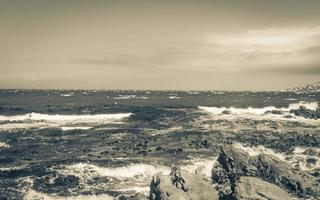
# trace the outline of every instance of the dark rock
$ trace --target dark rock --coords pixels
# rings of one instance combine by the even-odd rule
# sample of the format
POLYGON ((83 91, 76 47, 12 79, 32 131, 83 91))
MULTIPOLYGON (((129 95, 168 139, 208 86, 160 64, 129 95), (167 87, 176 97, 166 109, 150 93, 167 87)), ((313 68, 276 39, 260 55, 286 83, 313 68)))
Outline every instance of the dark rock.
POLYGON ((313 110, 309 109, 308 110, 305 106, 301 106, 297 109, 294 109, 290 110, 290 113, 292 113, 296 115, 297 116, 299 116, 312 119, 320 119, 320 109, 313 110))
POLYGON ((221 113, 224 114, 231 114, 231 111, 229 110, 225 110, 221 113))
POLYGON ((148 198, 148 197, 142 194, 138 193, 136 194, 128 196, 126 195, 121 195, 117 196, 115 200, 147 200, 148 198))
POLYGON ((155 150, 158 151, 163 150, 163 147, 161 146, 157 146, 155 150))
POLYGON ((265 114, 273 114, 280 115, 284 113, 283 111, 279 110, 269 110, 271 111, 266 111, 265 114))
POLYGON ((317 179, 306 172, 296 170, 295 168, 288 163, 277 158, 271 155, 266 155, 264 154, 256 156, 249 156, 248 153, 230 146, 222 149, 219 155, 217 164, 213 167, 212 176, 212 181, 218 184, 217 188, 222 199, 226 199, 235 198, 237 193, 236 186, 241 176, 251 176, 260 177, 263 179, 273 183, 299 196, 320 196, 320 189, 317 185, 317 179))

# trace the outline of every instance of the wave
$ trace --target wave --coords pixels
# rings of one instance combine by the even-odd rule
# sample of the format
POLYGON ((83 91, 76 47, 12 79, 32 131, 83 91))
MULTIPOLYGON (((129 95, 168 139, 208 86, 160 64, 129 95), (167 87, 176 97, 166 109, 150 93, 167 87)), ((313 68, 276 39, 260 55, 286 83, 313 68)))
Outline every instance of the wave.
POLYGON ((8 143, 0 142, 0 149, 3 149, 11 147, 9 146, 11 145, 6 144, 8 143))
POLYGON ((154 174, 159 172, 165 174, 169 174, 171 169, 168 167, 161 165, 155 165, 139 163, 140 164, 131 164, 126 166, 118 167, 104 167, 92 164, 84 163, 77 163, 77 164, 52 167, 50 170, 54 170, 59 174, 63 176, 67 176, 71 175, 79 178, 79 183, 85 191, 92 191, 99 190, 102 188, 107 191, 130 192, 138 192, 147 195, 149 191, 150 180, 151 181, 154 174), (100 181, 96 184, 91 184, 98 178, 100 181), (102 180, 108 180, 106 182, 102 180))
POLYGON ((293 109, 297 109, 301 106, 305 106, 308 109, 312 110, 316 110, 318 107, 318 103, 316 102, 300 102, 298 103, 293 103, 288 105, 290 106, 287 107, 277 108, 274 106, 265 107, 261 108, 254 108, 250 107, 246 108, 223 107, 205 107, 199 106, 198 108, 202 109, 209 112, 213 114, 223 114, 223 111, 229 110, 231 113, 236 114, 256 114, 260 115, 264 114, 268 111, 272 111, 275 110, 287 112, 293 109))
POLYGON ((63 131, 78 130, 88 130, 92 128, 93 127, 68 127, 65 126, 61 127, 62 132, 63 131))
POLYGON ((0 121, 8 121, 12 122, 19 121, 42 121, 59 123, 64 122, 62 123, 69 122, 75 122, 73 121, 80 122, 106 122, 114 120, 119 120, 128 117, 132 114, 130 113, 107 114, 84 115, 58 115, 60 114, 53 115, 37 113, 27 113, 29 114, 20 115, 8 116, 0 115, 0 121))
POLYGON ((90 175, 97 176, 113 177, 119 179, 127 178, 140 177, 150 177, 154 174, 158 172, 161 172, 165 174, 169 174, 170 172, 170 168, 163 166, 158 166, 147 164, 134 164, 126 166, 120 167, 108 168, 110 167, 101 167, 96 165, 84 163, 80 163, 72 165, 71 165, 62 170, 62 172, 70 175, 71 174, 77 176, 81 176, 86 173, 89 175, 88 172, 93 174, 90 175))
MULTIPOLYGON (((233 146, 238 149, 240 149, 246 152, 251 156, 255 156, 263 154, 270 155, 271 155, 281 160, 290 164, 294 167, 296 166, 300 168, 300 170, 306 171, 320 168, 320 157, 316 155, 307 155, 306 152, 308 150, 300 147, 296 147, 293 152, 292 154, 286 154, 277 152, 273 149, 267 148, 261 145, 255 146, 246 146, 240 143, 234 143, 233 146)), ((313 151, 319 154, 320 156, 320 149, 318 148, 309 148, 309 150, 313 151)))
POLYGON ((119 99, 117 100, 121 99, 119 100, 128 99, 135 99, 133 98, 140 99, 147 99, 149 98, 144 96, 130 95, 119 95, 118 97, 114 97, 114 99, 119 99))
POLYGON ((172 99, 180 99, 182 97, 176 96, 170 96, 167 98, 172 99))
POLYGON ((91 128, 96 124, 122 123, 121 120, 130 116, 131 113, 104 114, 86 115, 60 115, 58 114, 54 115, 35 113, 27 113, 29 114, 10 116, 0 115, 0 122, 3 122, 0 126, 0 131, 7 131, 23 129, 28 129, 51 128, 61 128, 62 131, 75 130, 75 129, 80 130, 87 130, 91 128))
POLYGON ((184 162, 180 167, 182 169, 187 171, 191 173, 196 173, 194 172, 198 171, 207 178, 210 179, 212 175, 212 169, 215 163, 216 163, 217 157, 207 158, 206 159, 200 158, 195 157, 190 160, 184 162))
MULTIPOLYGON (((303 106, 307 108, 307 109, 314 110, 318 109, 319 106, 317 102, 308 102, 300 101, 302 102, 289 104, 289 106, 288 107, 284 107, 278 108, 274 106, 271 106, 259 108, 248 107, 246 108, 224 107, 209 107, 199 106, 198 108, 213 115, 226 115, 239 117, 250 118, 258 116, 272 116, 274 120, 275 119, 288 119, 288 115, 290 117, 295 117, 294 114, 290 113, 290 110, 297 109, 301 106, 303 106)), ((296 118, 299 119, 303 117, 301 117, 296 118)))
POLYGON ((43 193, 30 189, 25 193, 24 198, 26 200, 34 200, 38 199, 49 200, 114 200, 115 198, 106 194, 94 195, 84 195, 70 196, 66 197, 53 195, 51 194, 47 194, 43 193))

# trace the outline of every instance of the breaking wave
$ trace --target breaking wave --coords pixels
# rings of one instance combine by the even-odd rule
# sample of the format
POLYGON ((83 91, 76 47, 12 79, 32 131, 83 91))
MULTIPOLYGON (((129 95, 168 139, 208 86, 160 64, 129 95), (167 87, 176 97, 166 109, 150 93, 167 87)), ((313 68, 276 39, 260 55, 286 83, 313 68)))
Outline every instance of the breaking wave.
POLYGON ((294 117, 294 114, 290 113, 290 110, 297 109, 301 106, 303 106, 307 108, 307 109, 314 110, 318 109, 319 106, 317 102, 308 102, 300 101, 302 102, 289 104, 289 106, 288 107, 284 107, 278 108, 274 106, 271 106, 259 108, 248 107, 248 108, 223 107, 209 107, 199 106, 198 108, 207 112, 213 115, 225 115, 248 118, 259 116, 273 116, 274 119, 288 118, 288 116, 294 117))
POLYGON ((11 146, 7 144, 8 143, 0 142, 0 149, 9 148, 11 146))
POLYGON ((130 113, 106 114, 85 115, 58 115, 60 114, 53 115, 37 113, 27 113, 29 114, 20 115, 8 116, 0 115, 0 121, 11 121, 9 122, 16 121, 42 121, 59 123, 74 122, 74 121, 79 122, 107 122, 115 120, 119 120, 123 118, 129 117, 132 114, 130 113))
POLYGON ((240 149, 246 152, 251 156, 255 156, 263 154, 270 155, 271 155, 281 160, 299 168, 304 171, 312 170, 320 168, 320 149, 318 148, 310 148, 306 149, 301 147, 296 147, 293 152, 292 154, 286 154, 277 152, 273 149, 267 148, 261 145, 255 146, 247 146, 240 143, 234 143, 233 146, 238 149, 240 149), (314 155, 308 155, 307 151, 312 151, 314 155))
POLYGON ((96 165, 84 163, 80 163, 68 166, 60 172, 70 175, 81 176, 86 175, 108 177, 112 177, 120 179, 138 177, 150 177, 154 174, 158 172, 161 172, 165 174, 169 174, 170 170, 170 168, 163 166, 158 166, 146 164, 134 164, 126 166, 120 167, 113 167, 115 168, 109 167, 101 167, 96 165))
POLYGON ((24 200, 114 200, 115 198, 110 196, 106 194, 94 195, 85 195, 71 196, 65 197, 61 196, 51 195, 35 191, 30 189, 25 193, 24 200))
POLYGON ((16 115, 10 116, 0 115, 0 122, 3 122, 0 126, 0 130, 28 129, 38 128, 57 127, 61 127, 62 131, 75 130, 87 130, 93 127, 89 125, 100 124, 117 123, 121 123, 119 121, 130 116, 132 114, 130 113, 106 114, 84 115, 62 115, 58 114, 54 115, 35 113, 30 113, 22 115, 16 115))

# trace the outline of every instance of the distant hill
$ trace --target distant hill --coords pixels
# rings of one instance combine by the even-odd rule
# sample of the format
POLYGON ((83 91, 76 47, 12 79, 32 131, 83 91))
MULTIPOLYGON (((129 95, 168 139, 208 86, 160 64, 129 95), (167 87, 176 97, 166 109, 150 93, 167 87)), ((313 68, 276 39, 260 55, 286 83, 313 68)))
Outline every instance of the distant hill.
POLYGON ((309 84, 304 86, 296 87, 288 89, 285 91, 300 92, 320 92, 320 82, 316 82, 316 83, 309 84))

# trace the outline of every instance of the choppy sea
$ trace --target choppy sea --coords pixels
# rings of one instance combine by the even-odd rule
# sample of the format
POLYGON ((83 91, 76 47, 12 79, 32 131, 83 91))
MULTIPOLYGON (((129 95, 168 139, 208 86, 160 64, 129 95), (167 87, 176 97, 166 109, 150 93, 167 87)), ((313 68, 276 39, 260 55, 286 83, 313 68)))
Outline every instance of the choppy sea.
POLYGON ((179 91, 134 91, 52 90, 0 90, 0 199, 112 199, 118 195, 140 193, 148 195, 151 176, 156 172, 169 173, 171 166, 177 166, 192 172, 201 165, 205 174, 210 179, 211 169, 218 154, 220 145, 233 145, 255 155, 261 153, 271 154, 303 170, 312 170, 320 168, 320 120, 297 116, 290 111, 304 105, 309 110, 315 110, 319 107, 320 93, 268 92, 179 91))

